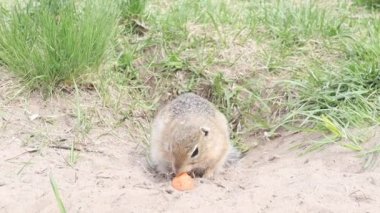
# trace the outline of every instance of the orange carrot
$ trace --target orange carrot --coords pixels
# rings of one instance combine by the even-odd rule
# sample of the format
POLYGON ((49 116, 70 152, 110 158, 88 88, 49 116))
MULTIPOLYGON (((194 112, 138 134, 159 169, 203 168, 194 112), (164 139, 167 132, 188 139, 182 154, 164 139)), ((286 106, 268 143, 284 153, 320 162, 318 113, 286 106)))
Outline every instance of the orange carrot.
POLYGON ((194 188, 194 181, 191 176, 190 176, 186 173, 182 173, 175 177, 174 178, 172 181, 172 186, 176 189, 181 191, 190 190, 194 188))

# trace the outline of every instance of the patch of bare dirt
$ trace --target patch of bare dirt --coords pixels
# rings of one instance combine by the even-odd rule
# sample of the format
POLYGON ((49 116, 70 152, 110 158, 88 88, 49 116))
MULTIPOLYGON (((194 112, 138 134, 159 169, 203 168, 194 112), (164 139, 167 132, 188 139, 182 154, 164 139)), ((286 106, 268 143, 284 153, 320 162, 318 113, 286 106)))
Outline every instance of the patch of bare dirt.
MULTIPOLYGON (((58 186, 61 197, 68 212, 248 212, 377 212, 380 207, 380 192, 378 188, 380 181, 380 168, 376 167, 371 170, 364 171, 361 166, 363 161, 352 152, 339 147, 332 146, 325 150, 300 156, 298 151, 289 150, 290 146, 310 140, 308 136, 300 134, 284 136, 263 144, 252 150, 234 166, 217 176, 215 180, 196 179, 196 187, 193 191, 181 192, 174 190, 170 184, 170 180, 156 175, 147 168, 143 148, 129 136, 127 125, 120 125, 114 128, 106 124, 107 108, 97 101, 96 95, 88 94, 86 102, 81 103, 92 125, 88 133, 82 136, 77 132, 77 118, 72 96, 58 97, 44 101, 37 94, 17 99, 10 102, 5 102, 6 97, 0 96, 0 212, 58 212, 58 206, 48 177, 53 177, 58 186), (78 149, 76 163, 70 167, 70 150, 52 146, 68 146, 77 140, 78 149), (91 116, 96 112, 101 112, 103 116, 91 116)), ((378 132, 373 141, 380 140, 378 132)))

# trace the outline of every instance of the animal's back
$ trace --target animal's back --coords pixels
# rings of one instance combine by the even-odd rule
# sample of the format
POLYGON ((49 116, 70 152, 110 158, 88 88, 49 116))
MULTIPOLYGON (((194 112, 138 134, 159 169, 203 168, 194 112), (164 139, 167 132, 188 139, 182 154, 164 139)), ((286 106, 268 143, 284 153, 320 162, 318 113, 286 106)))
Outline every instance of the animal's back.
POLYGON ((211 117, 215 116, 215 108, 212 103, 211 103, 207 100, 199 96, 192 93, 186 93, 184 94, 179 96, 171 102, 169 104, 167 107, 166 112, 172 118, 177 118, 189 115, 207 116, 211 116, 211 117))

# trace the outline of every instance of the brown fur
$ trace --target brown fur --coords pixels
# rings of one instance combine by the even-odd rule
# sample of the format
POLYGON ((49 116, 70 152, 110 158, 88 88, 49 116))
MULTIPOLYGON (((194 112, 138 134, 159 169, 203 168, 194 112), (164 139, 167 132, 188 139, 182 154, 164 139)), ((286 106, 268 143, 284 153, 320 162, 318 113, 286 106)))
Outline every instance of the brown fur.
POLYGON ((208 177, 212 177, 224 164, 228 155, 231 151, 235 151, 230 144, 227 120, 223 114, 211 103, 205 99, 192 93, 187 93, 179 96, 164 107, 158 112, 153 122, 152 128, 150 156, 153 163, 159 172, 168 174, 172 173, 179 174, 185 172, 193 172, 208 177), (192 157, 193 153, 197 155, 192 157))

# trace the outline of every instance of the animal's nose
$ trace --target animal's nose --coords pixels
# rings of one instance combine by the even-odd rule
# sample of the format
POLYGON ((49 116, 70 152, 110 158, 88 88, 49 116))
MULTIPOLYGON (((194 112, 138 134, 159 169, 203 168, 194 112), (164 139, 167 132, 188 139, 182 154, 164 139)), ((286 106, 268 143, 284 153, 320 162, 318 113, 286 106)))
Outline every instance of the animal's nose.
POLYGON ((178 163, 174 163, 173 165, 173 169, 176 174, 180 174, 181 173, 186 171, 183 171, 183 169, 182 165, 178 163))
POLYGON ((179 167, 181 166, 174 165, 174 168, 173 169, 176 174, 178 174, 179 173, 181 168, 179 167))

